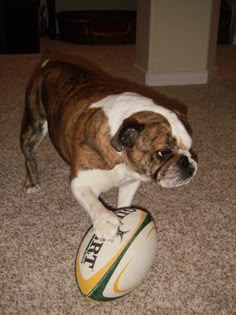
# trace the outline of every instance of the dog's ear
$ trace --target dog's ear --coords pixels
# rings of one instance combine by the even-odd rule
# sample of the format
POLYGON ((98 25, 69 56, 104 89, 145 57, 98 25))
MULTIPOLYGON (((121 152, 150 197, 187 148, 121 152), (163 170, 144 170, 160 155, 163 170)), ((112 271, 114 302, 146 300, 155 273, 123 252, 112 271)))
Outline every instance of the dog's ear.
POLYGON ((131 120, 129 119, 125 119, 120 127, 116 133, 113 137, 110 142, 112 146, 116 151, 121 152, 123 147, 130 149, 134 146, 137 138, 139 134, 144 128, 144 124, 142 124, 133 119, 131 120))

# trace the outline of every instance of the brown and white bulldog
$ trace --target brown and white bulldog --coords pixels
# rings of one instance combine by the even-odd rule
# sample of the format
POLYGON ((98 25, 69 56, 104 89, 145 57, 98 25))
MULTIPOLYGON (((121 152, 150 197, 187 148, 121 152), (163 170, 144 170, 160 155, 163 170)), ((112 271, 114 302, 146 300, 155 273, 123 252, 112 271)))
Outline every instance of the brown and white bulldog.
POLYGON ((61 156, 71 166, 71 190, 77 201, 81 204, 91 217, 96 234, 100 239, 113 240, 119 233, 120 222, 119 218, 104 206, 99 199, 100 194, 114 187, 118 187, 118 197, 117 208, 131 206, 133 197, 141 182, 154 181, 162 187, 176 187, 190 182, 197 170, 197 163, 191 156, 190 150, 192 143, 191 137, 182 120, 175 112, 164 107, 162 103, 170 105, 164 96, 157 93, 155 100, 142 94, 136 92, 134 88, 129 88, 129 84, 119 84, 119 81, 101 72, 79 64, 74 65, 69 63, 57 60, 46 60, 31 80, 26 91, 25 108, 21 132, 21 148, 25 157, 27 174, 26 175, 25 188, 27 192, 35 192, 39 187, 39 183, 35 153, 35 149, 48 131, 53 144, 61 156))

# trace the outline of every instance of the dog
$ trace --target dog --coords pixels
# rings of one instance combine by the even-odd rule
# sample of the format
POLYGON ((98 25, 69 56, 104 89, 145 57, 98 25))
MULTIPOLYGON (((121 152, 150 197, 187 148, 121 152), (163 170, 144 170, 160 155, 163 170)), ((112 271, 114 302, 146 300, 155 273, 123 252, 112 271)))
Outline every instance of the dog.
POLYGON ((190 182, 197 172, 197 161, 191 155, 192 140, 188 126, 184 116, 177 111, 167 108, 177 102, 157 93, 154 97, 148 97, 148 87, 139 93, 129 81, 116 79, 101 71, 85 65, 69 63, 61 60, 51 59, 43 62, 30 81, 26 90, 25 101, 25 108, 22 123, 20 140, 21 148, 25 158, 26 170, 25 190, 29 193, 36 191, 40 188, 35 151, 44 136, 48 133, 53 144, 60 155, 70 166, 70 180, 71 190, 75 198, 91 217, 95 233, 99 239, 113 241, 120 231, 121 223, 119 218, 101 202, 99 198, 100 194, 114 187, 118 188, 117 208, 129 207, 141 182, 154 181, 162 187, 168 188, 181 186, 190 182))

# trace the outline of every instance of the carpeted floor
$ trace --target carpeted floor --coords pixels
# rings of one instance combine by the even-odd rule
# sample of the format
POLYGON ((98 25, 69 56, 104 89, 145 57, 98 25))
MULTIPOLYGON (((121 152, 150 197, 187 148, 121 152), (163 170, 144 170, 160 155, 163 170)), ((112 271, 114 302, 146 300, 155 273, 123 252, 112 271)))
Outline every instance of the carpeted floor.
MULTIPOLYGON (((235 177, 236 93, 236 46, 222 46, 217 48, 217 70, 215 78, 207 85, 171 87, 162 87, 160 90, 185 102, 189 108, 189 119, 194 131, 194 146, 199 156, 199 174, 190 185, 171 190, 165 190, 157 187, 153 184, 142 185, 135 197, 134 203, 148 209, 155 219, 158 231, 158 246, 155 262, 144 282, 125 298, 106 304, 95 304, 84 300, 79 291, 75 279, 75 259, 77 250, 82 237, 91 224, 86 212, 76 203, 70 191, 68 178, 69 170, 52 147, 48 138, 43 141, 38 152, 39 165, 42 185, 42 190, 36 194, 26 195, 21 188, 24 180, 24 163, 19 146, 19 132, 24 100, 24 91, 29 75, 40 57, 39 55, 0 55, 0 173, 1 177, 0 198, 0 315, 20 314, 71 314, 109 314, 116 315, 131 314, 189 315, 193 314, 232 315, 236 313, 236 258, 235 177)), ((54 41, 43 41, 42 50, 46 47, 71 54, 86 56, 113 74, 131 77, 135 51, 133 46, 92 47, 67 44, 54 41)), ((110 205, 115 206, 116 190, 112 190, 103 196, 110 205)))

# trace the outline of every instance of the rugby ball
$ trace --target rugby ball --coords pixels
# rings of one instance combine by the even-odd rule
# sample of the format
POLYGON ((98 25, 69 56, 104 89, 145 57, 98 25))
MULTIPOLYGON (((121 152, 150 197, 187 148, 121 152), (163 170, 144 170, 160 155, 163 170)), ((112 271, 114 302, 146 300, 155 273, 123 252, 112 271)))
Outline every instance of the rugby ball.
POLYGON ((139 209, 131 208, 123 208, 116 211, 115 213, 122 221, 121 233, 116 238, 113 242, 100 240, 94 233, 92 226, 85 235, 79 247, 76 259, 76 278, 78 286, 81 292, 86 298, 101 302, 111 301, 121 297, 127 294, 137 286, 141 282, 152 265, 155 255, 157 244, 157 236, 156 227, 151 215, 147 212, 139 209))

